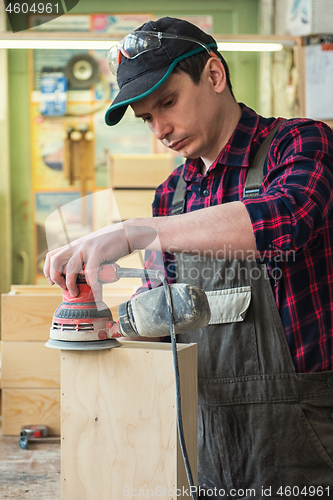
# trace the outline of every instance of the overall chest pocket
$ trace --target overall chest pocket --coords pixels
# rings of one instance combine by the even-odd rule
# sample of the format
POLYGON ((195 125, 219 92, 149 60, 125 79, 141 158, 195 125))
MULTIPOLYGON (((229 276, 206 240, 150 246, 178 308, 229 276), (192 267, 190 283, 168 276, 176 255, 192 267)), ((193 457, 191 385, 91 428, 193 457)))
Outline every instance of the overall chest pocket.
POLYGON ((206 291, 206 296, 207 296, 211 312, 210 325, 231 323, 244 321, 251 302, 251 286, 243 286, 245 287, 240 287, 211 291, 206 291))
POLYGON ((211 320, 207 327, 186 333, 179 336, 178 341, 188 343, 194 342, 198 344, 198 374, 200 379, 208 379, 210 383, 212 379, 233 378, 259 374, 258 352, 252 304, 252 295, 251 286, 244 286, 211 291, 205 291, 211 310, 211 320))

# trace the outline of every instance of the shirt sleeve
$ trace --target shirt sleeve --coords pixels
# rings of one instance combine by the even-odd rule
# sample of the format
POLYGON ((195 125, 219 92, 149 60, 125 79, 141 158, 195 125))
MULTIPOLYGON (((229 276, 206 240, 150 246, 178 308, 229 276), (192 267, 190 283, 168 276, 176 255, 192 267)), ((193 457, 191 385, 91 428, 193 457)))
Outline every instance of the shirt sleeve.
POLYGON ((267 167, 264 172, 264 179, 258 198, 242 199, 250 216, 260 260, 268 256, 282 255, 289 251, 301 251, 306 248, 316 246, 321 237, 333 203, 333 137, 331 129, 323 123, 305 120, 289 120, 281 126, 272 142, 267 161, 267 167))

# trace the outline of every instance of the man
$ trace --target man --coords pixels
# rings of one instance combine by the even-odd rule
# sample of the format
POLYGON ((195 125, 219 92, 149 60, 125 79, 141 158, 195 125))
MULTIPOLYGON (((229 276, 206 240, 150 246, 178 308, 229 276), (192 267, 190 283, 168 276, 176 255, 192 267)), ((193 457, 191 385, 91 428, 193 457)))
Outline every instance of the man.
POLYGON ((333 232, 333 136, 326 124, 305 119, 282 120, 262 117, 234 99, 227 64, 218 52, 214 39, 189 23, 178 19, 164 18, 146 24, 125 38, 116 51, 110 51, 110 64, 116 69, 120 91, 106 114, 106 124, 118 124, 129 104, 163 144, 186 158, 185 165, 177 168, 157 190, 151 219, 131 219, 122 225, 109 227, 48 254, 44 271, 51 284, 56 283, 77 295, 76 274, 85 261, 90 285, 97 289, 97 269, 101 262, 114 261, 136 249, 146 248, 152 252, 148 265, 154 264, 155 250, 162 249, 169 279, 197 285, 207 292, 213 318, 208 327, 180 335, 179 342, 198 342, 199 390, 199 483, 203 497, 222 498, 228 495, 237 498, 333 497, 333 335, 333 269, 332 254, 333 232), (252 190, 245 184, 260 147, 274 129, 255 197, 247 196, 252 190), (61 275, 62 266, 67 263, 66 282, 61 275))

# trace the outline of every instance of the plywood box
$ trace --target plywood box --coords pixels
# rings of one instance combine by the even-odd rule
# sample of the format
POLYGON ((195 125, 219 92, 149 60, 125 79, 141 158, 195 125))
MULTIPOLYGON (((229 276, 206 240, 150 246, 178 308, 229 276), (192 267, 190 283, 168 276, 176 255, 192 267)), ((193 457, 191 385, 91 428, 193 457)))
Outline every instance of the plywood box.
POLYGON ((121 189, 116 189, 113 191, 117 209, 113 218, 115 221, 120 214, 120 220, 125 220, 133 218, 150 218, 152 214, 152 205, 154 198, 155 192, 154 190, 140 189, 135 190, 121 189))
POLYGON ((44 342, 2 342, 2 388, 60 388, 60 351, 53 349, 49 349, 45 347, 44 342))
POLYGON ((49 332, 54 312, 63 299, 60 294, 52 294, 43 295, 34 293, 20 294, 10 294, 2 294, 2 304, 1 309, 2 313, 1 324, 1 337, 2 341, 47 341, 49 337, 49 332))
MULTIPOLYGON (((176 490, 188 486, 183 460, 177 436, 175 384, 171 344, 148 342, 123 342, 121 347, 103 351, 61 351, 61 361, 62 495, 62 500, 112 500, 127 497, 146 496, 142 492, 174 491, 172 498, 176 498, 176 490)), ((181 387, 183 423, 187 449, 195 484, 197 475, 197 345, 178 344, 178 353, 181 387)))
POLYGON ((39 424, 47 426, 50 435, 60 435, 60 388, 46 389, 37 389, 2 388, 2 431, 3 435, 19 435, 21 426, 39 424))
POLYGON ((111 187, 122 188, 155 188, 163 182, 171 173, 174 168, 174 160, 172 154, 168 153, 164 154, 153 154, 131 155, 116 154, 110 156, 110 183, 111 187))
POLYGON ((150 154, 136 155, 116 154, 110 156, 110 167, 109 186, 112 188, 114 197, 114 205, 111 209, 111 213, 112 222, 116 222, 122 220, 126 220, 137 217, 148 218, 152 216, 152 203, 154 199, 155 191, 160 184, 167 179, 175 167, 173 155, 169 153, 165 154, 150 154))

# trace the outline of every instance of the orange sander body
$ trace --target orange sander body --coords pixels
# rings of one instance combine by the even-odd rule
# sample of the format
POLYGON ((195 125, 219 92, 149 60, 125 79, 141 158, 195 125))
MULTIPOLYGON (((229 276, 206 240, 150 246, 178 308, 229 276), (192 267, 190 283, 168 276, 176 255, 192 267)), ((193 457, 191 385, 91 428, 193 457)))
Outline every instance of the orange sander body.
MULTIPOLYGON (((63 302, 59 305, 54 314, 52 324, 50 331, 50 338, 65 341, 91 341, 104 340, 112 337, 109 330, 113 323, 111 311, 102 299, 102 287, 98 290, 94 290, 87 284, 84 270, 78 274, 76 283, 79 292, 77 297, 72 297, 67 289, 63 291, 63 302)), ((118 280, 116 273, 119 267, 115 264, 101 265, 98 276, 101 282, 110 283, 118 280)))
MULTIPOLYGON (((87 283, 83 266, 82 271, 78 274, 76 283, 78 288, 78 293, 77 297, 72 297, 67 289, 63 291, 63 302, 59 305, 54 314, 50 331, 50 338, 46 344, 47 347, 65 350, 96 350, 107 349, 113 347, 118 347, 120 344, 116 339, 112 337, 116 324, 113 320, 111 312, 107 305, 102 301, 102 287, 97 291, 92 289, 87 283)), ((118 265, 114 263, 105 263, 100 266, 98 274, 98 279, 101 284, 112 283, 121 278, 127 278, 132 277, 136 278, 159 279, 159 271, 151 271, 143 269, 122 268, 118 265)), ((63 276, 66 277, 66 266, 63 272, 63 276)))

